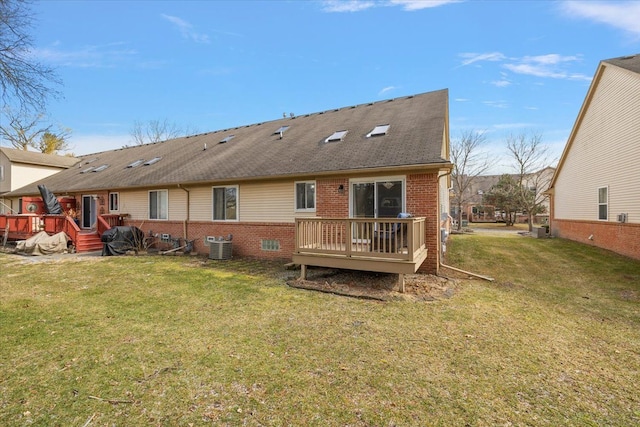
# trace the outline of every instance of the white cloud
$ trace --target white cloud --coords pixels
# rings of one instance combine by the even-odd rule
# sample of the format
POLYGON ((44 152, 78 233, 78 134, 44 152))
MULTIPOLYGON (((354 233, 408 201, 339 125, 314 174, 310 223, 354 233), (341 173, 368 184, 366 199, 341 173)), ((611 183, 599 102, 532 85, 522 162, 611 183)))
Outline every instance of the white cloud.
POLYGON ((412 11, 430 8, 433 8, 453 3, 457 3, 463 0, 390 0, 390 5, 397 5, 402 7, 406 11, 412 11))
POLYGON ((324 0, 322 3, 322 10, 326 12, 357 12, 376 7, 393 7, 397 6, 406 11, 415 11, 424 9, 433 8, 449 4, 460 2, 464 0, 324 0))
POLYGON ((459 56, 463 58, 462 65, 465 66, 478 62, 483 61, 490 61, 492 62, 505 60, 506 58, 502 53, 498 52, 493 52, 489 53, 460 53, 459 56))
POLYGON ((483 101, 482 103, 488 106, 496 108, 508 108, 509 106, 509 104, 505 101, 501 100, 499 101, 483 101))
POLYGON ((570 64, 581 60, 580 56, 564 56, 557 54, 546 54, 548 55, 530 56, 526 56, 513 62, 504 64, 505 68, 515 73, 519 74, 530 75, 538 77, 560 79, 575 80, 590 81, 591 77, 578 73, 571 73, 565 70, 565 64, 570 64))
POLYGON ((590 1, 565 1, 561 5, 563 11, 568 15, 578 18, 582 18, 609 25, 632 34, 640 38, 640 2, 636 1, 614 2, 590 1))
POLYGON ((380 90, 378 94, 379 96, 391 91, 398 89, 396 86, 388 86, 380 90))
POLYGON ((202 43, 206 44, 210 42, 209 36, 203 33, 199 33, 194 30, 193 25, 186 21, 178 17, 164 14, 161 14, 162 18, 163 18, 172 23, 181 33, 183 38, 189 39, 197 43, 202 43))
POLYGON ((459 102, 466 102, 470 101, 469 99, 465 98, 458 98, 454 99, 454 101, 459 102))
POLYGON ((103 45, 91 45, 85 46, 72 50, 64 50, 60 43, 56 42, 50 47, 33 49, 30 54, 43 61, 60 66, 87 68, 111 68, 133 57, 137 54, 136 50, 126 47, 126 44, 120 42, 103 45))
POLYGON ((323 6, 322 9, 326 12, 356 12, 368 9, 376 6, 376 2, 372 1, 350 0, 327 0, 322 2, 323 6))

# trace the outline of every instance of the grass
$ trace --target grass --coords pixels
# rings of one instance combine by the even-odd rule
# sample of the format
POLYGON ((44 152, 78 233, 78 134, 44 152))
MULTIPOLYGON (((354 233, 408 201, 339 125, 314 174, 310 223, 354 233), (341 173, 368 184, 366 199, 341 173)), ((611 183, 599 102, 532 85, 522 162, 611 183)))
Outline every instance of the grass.
POLYGON ((454 298, 428 303, 367 301, 289 288, 282 279, 289 274, 280 265, 246 260, 219 262, 183 257, 116 257, 41 263, 24 262, 21 258, 0 254, 0 426, 194 425, 307 426, 594 425, 629 426, 640 422, 640 263, 598 249, 557 239, 505 238, 493 235, 453 235, 448 246, 448 263, 476 273, 493 276, 497 281, 462 280, 454 298))

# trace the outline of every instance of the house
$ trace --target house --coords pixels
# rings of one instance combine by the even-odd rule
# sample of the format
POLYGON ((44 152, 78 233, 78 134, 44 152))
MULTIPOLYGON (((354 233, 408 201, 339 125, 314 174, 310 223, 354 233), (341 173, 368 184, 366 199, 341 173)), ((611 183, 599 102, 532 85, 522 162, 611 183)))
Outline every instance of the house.
POLYGON ((441 214, 448 212, 449 160, 448 90, 431 92, 289 117, 154 143, 101 152, 82 157, 76 166, 12 192, 10 198, 37 195, 37 184, 43 184, 56 195, 75 198, 80 212, 79 229, 89 231, 101 226, 100 217, 116 214, 125 224, 139 226, 145 233, 193 242, 196 252, 206 251, 210 241, 231 238, 233 254, 238 256, 293 260, 299 264, 402 273, 421 271, 435 273, 439 269, 441 214), (404 231, 393 244, 381 242, 382 230, 399 224, 404 231), (412 218, 397 219, 399 213, 410 213, 412 218))
POLYGON ((604 60, 600 62, 563 152, 550 186, 551 204, 551 235, 601 247, 640 260, 640 54, 631 56, 604 60))
MULTIPOLYGON (((467 222, 497 222, 504 221, 504 213, 494 206, 487 204, 485 200, 485 195, 491 192, 492 188, 497 185, 503 175, 479 175, 471 178, 461 198, 462 202, 461 207, 463 224, 467 222)), ((523 185, 535 193, 537 199, 544 212, 534 215, 532 219, 534 224, 543 224, 548 222, 550 208, 549 201, 545 194, 554 172, 556 168, 548 166, 538 171, 523 176, 523 185)), ((456 180, 453 180, 453 185, 450 195, 451 216, 456 220, 459 216, 456 201, 459 200, 457 192, 459 191, 456 180)), ((515 223, 527 223, 529 218, 526 212, 516 212, 515 223)), ((508 174, 515 180, 520 180, 518 175, 508 174)))
POLYGON ((71 167, 76 164, 79 160, 74 157, 53 155, 4 147, 0 147, 0 214, 5 213, 20 213, 27 212, 27 206, 30 206, 30 200, 23 200, 21 204, 16 199, 13 205, 10 200, 3 199, 5 194, 22 187, 30 183, 52 175, 60 171, 71 167))

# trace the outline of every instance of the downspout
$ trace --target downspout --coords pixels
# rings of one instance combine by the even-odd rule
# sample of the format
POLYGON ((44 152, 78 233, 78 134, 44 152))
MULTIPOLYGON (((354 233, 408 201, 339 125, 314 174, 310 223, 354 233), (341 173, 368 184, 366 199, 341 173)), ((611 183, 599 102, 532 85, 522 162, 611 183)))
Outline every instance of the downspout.
MULTIPOLYGON (((474 273, 469 272, 458 268, 447 265, 442 262, 443 257, 442 248, 442 243, 439 234, 438 238, 439 248, 439 266, 445 268, 485 280, 493 282, 495 279, 490 277, 484 276, 474 273)), ((438 177, 438 190, 440 187, 440 178, 445 177, 451 175, 452 171, 450 171, 438 177)))
POLYGON ((187 196, 186 207, 186 217, 184 221, 183 219, 183 234, 185 242, 185 245, 188 239, 187 228, 188 221, 190 220, 190 191, 179 184, 178 183, 178 188, 179 188, 186 192, 187 196))

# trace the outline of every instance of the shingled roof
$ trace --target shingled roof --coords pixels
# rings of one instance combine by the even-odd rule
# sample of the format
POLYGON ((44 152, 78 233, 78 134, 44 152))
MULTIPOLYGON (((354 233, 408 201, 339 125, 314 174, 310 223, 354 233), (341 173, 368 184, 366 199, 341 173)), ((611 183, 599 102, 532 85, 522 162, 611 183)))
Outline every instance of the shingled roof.
POLYGON ((13 163, 18 163, 34 165, 55 167, 64 168, 68 168, 74 165, 80 161, 78 158, 67 156, 62 156, 49 154, 45 154, 37 152, 0 147, 0 151, 13 163))
POLYGON ((631 55, 617 58, 609 59, 602 62, 609 63, 636 73, 640 73, 640 54, 631 55))
POLYGON ((76 166, 13 192, 12 195, 37 194, 37 184, 45 184, 53 193, 120 189, 237 181, 283 177, 299 177, 329 174, 334 172, 363 171, 380 168, 409 166, 418 167, 448 163, 442 156, 443 141, 448 137, 448 90, 437 91, 274 120, 155 143, 107 151, 81 157, 81 162, 76 166), (367 136, 377 126, 386 124, 390 126, 385 135, 367 136), (340 141, 325 142, 335 131, 348 131, 340 141), (289 126, 282 132, 278 131, 285 126, 289 126), (227 142, 220 142, 231 136, 227 142))

